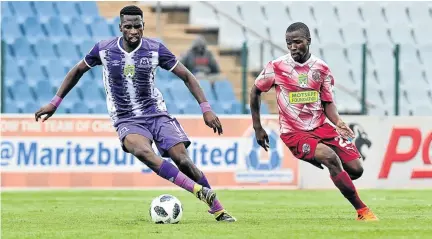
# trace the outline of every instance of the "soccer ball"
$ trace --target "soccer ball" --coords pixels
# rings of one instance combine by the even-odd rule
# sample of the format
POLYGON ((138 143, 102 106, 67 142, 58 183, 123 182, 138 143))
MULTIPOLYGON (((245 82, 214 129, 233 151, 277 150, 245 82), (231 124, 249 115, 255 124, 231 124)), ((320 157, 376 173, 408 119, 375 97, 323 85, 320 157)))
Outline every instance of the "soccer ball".
POLYGON ((181 220, 183 211, 182 205, 180 201, 175 197, 171 195, 165 194, 157 197, 152 201, 150 208, 150 215, 153 222, 157 224, 176 224, 181 220))

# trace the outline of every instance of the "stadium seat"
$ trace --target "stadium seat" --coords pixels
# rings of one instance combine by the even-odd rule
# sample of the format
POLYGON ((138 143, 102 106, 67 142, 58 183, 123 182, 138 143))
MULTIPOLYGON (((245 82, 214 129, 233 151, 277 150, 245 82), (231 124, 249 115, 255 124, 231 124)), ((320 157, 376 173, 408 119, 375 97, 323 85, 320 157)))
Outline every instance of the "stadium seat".
POLYGON ((26 81, 27 84, 31 86, 35 86, 39 80, 41 80, 46 79, 46 78, 45 74, 44 74, 41 66, 38 61, 34 61, 26 67, 23 68, 23 71, 25 75, 26 81))
POLYGON ((382 25, 380 24, 375 24, 378 23, 383 23, 385 20, 383 8, 382 3, 372 2, 362 2, 360 6, 359 5, 361 14, 363 20, 369 24, 367 25, 382 25))
POLYGON ((171 82, 170 93, 173 98, 174 101, 178 104, 182 104, 184 105, 188 103, 189 102, 194 102, 196 101, 191 93, 184 83, 184 82, 180 80, 176 80, 171 82))
POLYGON ((31 5, 32 2, 28 1, 14 1, 10 2, 3 2, 3 4, 5 4, 9 3, 11 8, 14 10, 15 16, 16 16, 19 23, 24 23, 27 18, 35 15, 31 5))
POLYGON ((49 102, 54 95, 53 87, 49 81, 45 80, 39 80, 34 88, 34 92, 36 93, 36 100, 40 102, 49 102))
POLYGON ((177 107, 175 103, 166 101, 165 102, 167 109, 168 113, 171 114, 181 114, 181 112, 177 107))
POLYGON ((418 1, 420 2, 415 2, 415 4, 411 4, 408 8, 409 17, 412 23, 415 25, 422 23, 427 23, 432 21, 432 19, 430 11, 432 3, 426 1, 422 2, 418 1))
POLYGON ((413 110, 413 115, 418 116, 429 116, 429 118, 432 114, 432 108, 430 104, 419 104, 415 106, 413 110))
POLYGON ((17 99, 33 101, 35 100, 34 95, 31 89, 25 81, 17 81, 15 85, 9 87, 9 91, 10 91, 14 99, 17 99))
POLYGON ((38 60, 42 65, 46 65, 52 61, 53 60, 57 60, 58 58, 57 54, 55 52, 54 45, 49 41, 41 40, 35 44, 34 47, 38 60))
MULTIPOLYGON (((421 59, 424 65, 429 66, 431 66, 432 64, 432 43, 430 44, 424 45, 420 47, 420 51, 421 59)), ((432 68, 430 67, 426 67, 431 70, 432 70, 432 68)), ((431 80, 430 82, 432 82, 432 77, 431 80)))
POLYGON ((36 10, 38 18, 41 23, 48 23, 50 19, 57 16, 55 8, 53 2, 49 1, 37 1, 33 2, 35 10, 36 10))
POLYGON ((1 16, 2 20, 6 18, 13 17, 13 13, 11 9, 10 10, 10 5, 6 3, 2 4, 1 5, 1 16))
POLYGON ((407 25, 409 21, 408 14, 408 8, 412 4, 408 2, 404 2, 400 1, 402 2, 386 2, 383 6, 384 14, 387 21, 390 25, 398 25, 400 26, 407 25))
POLYGON ((363 55, 363 51, 362 46, 363 45, 354 43, 347 46, 347 54, 348 60, 354 68, 359 69, 361 69, 362 65, 363 55))
POLYGON ((47 31, 47 33, 51 42, 56 44, 62 40, 67 39, 69 38, 69 34, 66 30, 65 26, 61 20, 56 16, 51 18, 47 21, 49 22, 45 23, 45 28, 47 31))
POLYGON ((163 69, 159 67, 158 68, 156 74, 156 80, 166 80, 170 81, 171 80, 178 79, 176 75, 173 73, 169 71, 163 69))
POLYGON ((368 24, 366 28, 367 38, 368 43, 371 44, 384 44, 391 45, 390 36, 390 32, 387 26, 383 24, 376 24, 373 22, 369 24, 368 24))
POLYGON ((362 23, 362 19, 360 13, 359 4, 356 2, 347 2, 342 1, 338 2, 334 2, 335 4, 337 15, 340 23, 343 23, 348 25, 353 24, 357 24, 361 25, 362 23))
MULTIPOLYGON (((80 96, 77 88, 73 88, 72 90, 68 92, 68 93, 62 102, 62 105, 64 105, 66 109, 66 111, 70 112, 73 108, 75 103, 81 103, 83 102, 81 96, 80 96)), ((59 90, 57 89, 59 88, 55 87, 55 91, 59 90)))
POLYGON ((328 28, 337 27, 338 23, 338 18, 336 14, 336 8, 334 3, 330 2, 318 1, 319 2, 314 2, 311 7, 312 13, 316 22, 320 25, 323 25, 332 26, 328 28))
POLYGON ((104 98, 100 89, 97 84, 93 82, 93 83, 88 82, 79 87, 79 89, 83 98, 85 102, 96 101, 104 100, 104 98))
POLYGON ((430 40, 432 35, 432 28, 430 27, 430 23, 424 22, 423 22, 415 25, 414 31, 416 40, 417 43, 422 44, 430 44, 430 40))
MULTIPOLYGON (((4 103, 4 113, 21 113, 19 107, 18 109, 17 105, 14 100, 10 98, 6 98, 6 101, 4 103)), ((3 3, 2 5, 4 5, 3 3)))
POLYGON ((421 61, 419 57, 420 55, 418 52, 417 48, 413 44, 407 43, 409 44, 404 44, 400 46, 400 60, 401 64, 410 63, 415 63, 420 64, 421 61))
POLYGON ((94 21, 93 20, 99 17, 99 9, 98 9, 96 1, 79 1, 81 2, 77 2, 79 11, 80 11, 81 18, 86 24, 90 24, 94 21))
POLYGON ((235 94, 233 90, 233 87, 230 81, 226 80, 221 80, 219 81, 215 81, 214 84, 214 88, 216 95, 217 98, 220 102, 221 100, 228 101, 233 101, 237 100, 235 96, 235 94))
POLYGON ((113 37, 113 33, 112 33, 110 28, 109 25, 105 19, 101 18, 98 18, 90 24, 89 25, 90 28, 92 33, 92 39, 96 42, 100 41, 101 40, 109 39, 109 38, 113 37))
MULTIPOLYGON (((315 21, 313 16, 311 7, 312 7, 310 2, 305 2, 296 1, 292 2, 286 2, 291 20, 291 22, 302 22, 306 24, 309 28, 313 28, 316 26, 317 22, 315 21)), ((285 26, 286 28, 289 26, 285 26)))
POLYGON ((270 114, 269 108, 267 104, 267 102, 266 104, 263 100, 261 103, 260 112, 262 114, 270 114))
POLYGON ((346 44, 348 45, 353 44, 358 44, 356 45, 362 44, 366 42, 366 40, 363 27, 357 23, 349 23, 342 25, 341 29, 343 38, 346 44))
POLYGON ((11 86, 15 85, 18 81, 24 80, 22 79, 24 78, 21 70, 19 66, 15 64, 6 64, 5 68, 5 85, 7 86, 11 86))
POLYGON ((68 28, 70 33, 72 37, 72 41, 77 44, 79 44, 85 41, 85 40, 89 40, 91 35, 90 34, 86 25, 80 20, 75 18, 74 17, 68 25, 68 28))
MULTIPOLYGON (((238 6, 240 15, 244 24, 251 29, 266 39, 270 38, 269 37, 268 23, 265 17, 264 16, 263 5, 259 2, 239 2, 238 6)), ((251 39, 251 37, 248 38, 251 39)))
POLYGON ((344 48, 341 47, 340 44, 332 43, 328 43, 330 44, 323 45, 324 61, 329 65, 330 69, 334 69, 337 65, 338 66, 349 64, 349 62, 344 52, 344 48))
POLYGON ((77 18, 79 19, 80 17, 79 13, 77 9, 77 2, 54 2, 55 6, 57 9, 59 13, 59 15, 58 15, 63 23, 67 24, 72 23, 73 25, 72 20, 73 18, 77 18))
POLYGON ((45 67, 44 65, 45 71, 47 74, 48 79, 53 86, 59 87, 61 83, 64 79, 67 73, 64 67, 60 66, 58 66, 58 62, 54 61, 56 60, 51 60, 45 67))
POLYGON ((79 45, 80 53, 81 58, 83 58, 92 50, 96 43, 95 41, 91 40, 87 40, 83 42, 79 45))
MULTIPOLYGON (((191 2, 189 18, 189 23, 193 25, 209 27, 218 27, 218 16, 214 10, 212 8, 201 2, 197 1, 198 2, 191 2)), ((211 3, 213 2, 208 2, 211 3)))
POLYGON ((22 110, 22 113, 34 113, 42 106, 40 105, 34 101, 27 101, 24 106, 22 110))
POLYGON ((97 114, 108 114, 107 105, 105 101, 101 101, 96 104, 90 109, 92 113, 97 114))
POLYGON ((58 52, 60 57, 63 61, 67 61, 73 65, 77 63, 81 58, 80 54, 76 46, 72 41, 68 40, 63 40, 56 45, 57 51, 58 52))
POLYGON ((219 26, 220 24, 218 39, 219 46, 223 47, 221 48, 232 49, 241 48, 242 44, 245 40, 246 38, 245 33, 243 27, 239 25, 234 23, 228 19, 224 17, 225 18, 220 18, 220 21, 219 26))
MULTIPOLYGON (((8 44, 12 44, 18 39, 23 37, 23 32, 22 34, 21 28, 19 24, 14 17, 2 17, 1 29, 2 33, 2 39, 8 44)), ((1 4, 2 6, 7 4, 1 4)))
POLYGON ((37 60, 36 59, 30 44, 29 43, 26 38, 22 37, 22 38, 17 39, 12 46, 14 53, 16 62, 20 65, 24 65, 29 61, 37 60))
POLYGON ((182 111, 183 114, 202 114, 201 109, 198 103, 196 102, 189 102, 186 107, 183 108, 182 111))
POLYGON ((27 37, 27 39, 31 44, 35 44, 37 42, 41 40, 45 40, 46 37, 43 29, 42 26, 39 21, 36 17, 30 17, 26 19, 26 20, 22 25, 25 33, 27 37))
POLYGON ((86 104, 87 103, 81 102, 75 102, 70 110, 70 113, 75 114, 86 114, 90 113, 90 110, 86 104))
POLYGON ((201 86, 208 101, 212 104, 216 102, 216 98, 213 91, 210 81, 206 80, 199 80, 200 86, 201 86))
POLYGON ((390 29, 391 37, 394 44, 411 44, 414 42, 413 31, 410 26, 406 25, 392 25, 390 29))
POLYGON ((219 103, 220 102, 216 102, 216 103, 211 105, 213 112, 215 112, 217 114, 226 114, 225 110, 223 109, 219 103))

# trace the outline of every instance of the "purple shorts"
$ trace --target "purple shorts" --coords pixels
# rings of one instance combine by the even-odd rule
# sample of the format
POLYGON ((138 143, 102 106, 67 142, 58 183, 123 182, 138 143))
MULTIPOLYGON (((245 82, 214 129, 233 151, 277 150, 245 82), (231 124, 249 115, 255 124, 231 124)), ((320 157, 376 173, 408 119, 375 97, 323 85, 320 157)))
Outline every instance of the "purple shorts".
POLYGON ((187 136, 182 127, 176 119, 170 115, 166 114, 161 115, 136 117, 124 119, 119 119, 114 125, 118 134, 124 151, 128 152, 123 143, 126 136, 130 134, 136 134, 141 135, 155 142, 156 145, 162 157, 168 157, 168 150, 172 147, 179 143, 184 143, 186 148, 191 144, 187 136))

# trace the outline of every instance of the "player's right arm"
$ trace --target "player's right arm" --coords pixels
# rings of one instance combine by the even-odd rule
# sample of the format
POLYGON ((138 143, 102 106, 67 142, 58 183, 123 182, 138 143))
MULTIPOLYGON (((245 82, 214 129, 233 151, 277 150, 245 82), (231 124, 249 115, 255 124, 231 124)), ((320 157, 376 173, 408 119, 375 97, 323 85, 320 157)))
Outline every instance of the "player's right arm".
POLYGON ((269 146, 269 139, 267 134, 262 126, 260 118, 261 92, 267 92, 274 86, 275 80, 275 76, 272 63, 270 61, 265 68, 259 75, 256 79, 251 91, 250 96, 250 105, 253 124, 253 127, 255 131, 257 143, 267 151, 267 149, 269 146))
POLYGON ((55 112, 57 108, 60 104, 62 100, 68 93, 78 82, 83 75, 92 67, 101 64, 99 53, 99 48, 97 43, 92 49, 85 57, 84 59, 79 62, 68 72, 63 81, 56 94, 53 98, 50 103, 40 108, 35 114, 35 120, 38 121, 43 115, 47 115, 42 119, 42 123, 43 122, 50 118, 55 112))

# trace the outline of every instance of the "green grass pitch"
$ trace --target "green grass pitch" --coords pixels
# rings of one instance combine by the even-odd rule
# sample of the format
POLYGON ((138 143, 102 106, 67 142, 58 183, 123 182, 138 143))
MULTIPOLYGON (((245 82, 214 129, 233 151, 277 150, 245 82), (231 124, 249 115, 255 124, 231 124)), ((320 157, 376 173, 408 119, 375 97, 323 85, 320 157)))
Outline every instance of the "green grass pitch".
POLYGON ((235 223, 217 223, 206 211, 206 206, 188 193, 179 190, 157 191, 87 191, 44 191, 22 192, 1 192, 1 238, 57 238, 105 238, 201 238, 265 238, 366 238, 432 238, 432 190, 360 190, 360 196, 380 218, 380 222, 355 222, 355 211, 337 190, 316 191, 294 190, 283 191, 257 190, 219 190, 218 195, 224 205, 239 221, 235 223), (163 193, 169 193, 179 198, 183 204, 184 210, 182 221, 176 225, 156 225, 151 223, 148 210, 151 199, 163 193))

